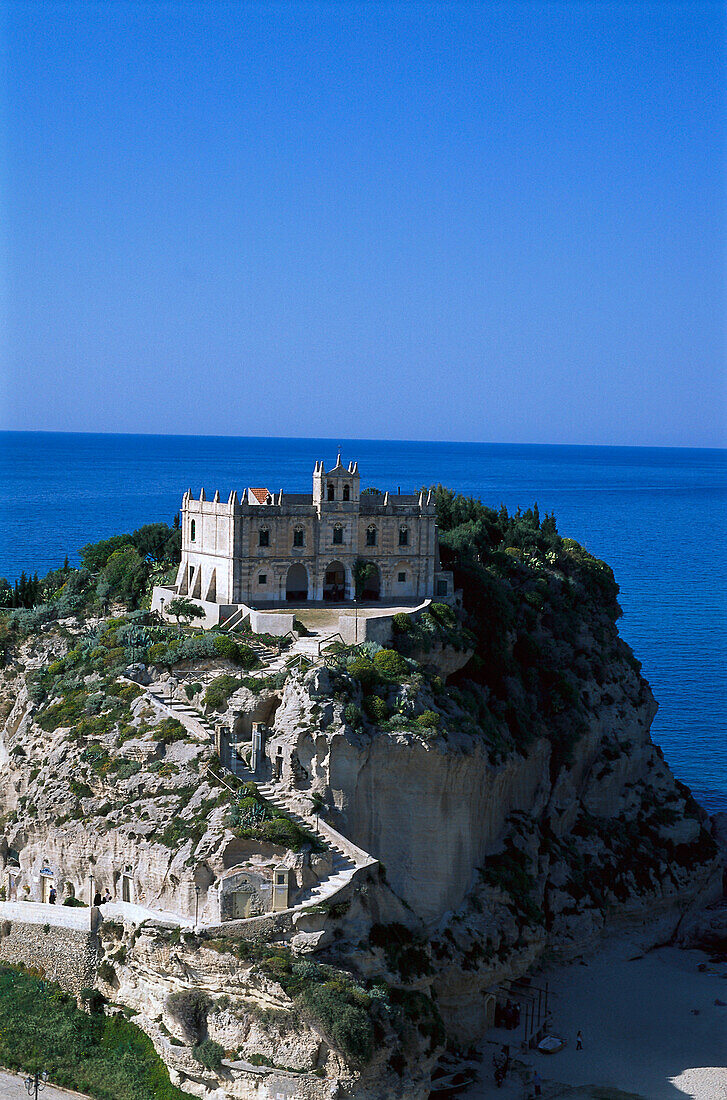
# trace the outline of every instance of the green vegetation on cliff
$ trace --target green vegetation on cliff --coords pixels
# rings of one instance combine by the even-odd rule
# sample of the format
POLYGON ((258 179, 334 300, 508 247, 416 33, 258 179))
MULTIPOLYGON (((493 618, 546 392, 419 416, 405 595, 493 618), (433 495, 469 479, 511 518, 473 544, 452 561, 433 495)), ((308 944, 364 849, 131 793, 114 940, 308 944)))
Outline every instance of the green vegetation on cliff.
POLYGON ((574 744, 587 728, 587 684, 604 684, 611 659, 628 660, 636 671, 639 667, 614 627, 621 611, 617 601, 618 589, 610 567, 587 552, 579 543, 558 536, 554 515, 540 516, 537 507, 510 515, 504 505, 498 511, 439 486, 434 490, 443 563, 454 571, 455 586, 462 589, 466 626, 476 639, 476 654, 452 682, 466 692, 464 699, 482 727, 491 736, 495 749, 506 753, 509 746, 522 751, 537 738, 545 735, 553 746, 551 769, 553 775, 570 760, 574 744))
MULTIPOLYGON (((184 1100, 189 1095, 171 1084, 167 1068, 156 1053, 149 1037, 123 1015, 106 1016, 97 1008, 88 1014, 77 1008, 73 997, 38 974, 0 965, 0 1064, 14 1070, 33 1072, 46 1069, 53 1084, 82 1091, 99 1100, 184 1100)), ((97 1007, 97 996, 90 995, 89 1004, 97 1007)))

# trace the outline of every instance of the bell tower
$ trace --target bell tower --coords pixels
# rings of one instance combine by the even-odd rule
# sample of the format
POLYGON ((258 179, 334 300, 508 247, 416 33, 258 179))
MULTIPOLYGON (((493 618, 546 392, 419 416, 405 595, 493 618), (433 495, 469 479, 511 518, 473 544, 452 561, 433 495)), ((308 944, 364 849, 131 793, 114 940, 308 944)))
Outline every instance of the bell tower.
POLYGON ((313 474, 313 505, 320 509, 322 505, 327 505, 345 510, 347 505, 354 505, 358 507, 360 496, 360 478, 357 462, 351 462, 347 468, 342 463, 339 451, 335 465, 331 470, 326 471, 323 461, 316 462, 313 474))

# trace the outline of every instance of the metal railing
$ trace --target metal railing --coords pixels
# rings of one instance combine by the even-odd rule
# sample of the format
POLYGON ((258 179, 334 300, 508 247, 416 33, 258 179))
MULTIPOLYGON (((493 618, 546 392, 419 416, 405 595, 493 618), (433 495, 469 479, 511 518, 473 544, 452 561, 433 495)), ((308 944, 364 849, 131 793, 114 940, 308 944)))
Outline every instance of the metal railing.
POLYGON ((343 645, 349 645, 340 633, 339 631, 334 634, 318 640, 317 647, 318 656, 321 656, 322 646, 331 644, 333 642, 337 639, 339 639, 343 645))

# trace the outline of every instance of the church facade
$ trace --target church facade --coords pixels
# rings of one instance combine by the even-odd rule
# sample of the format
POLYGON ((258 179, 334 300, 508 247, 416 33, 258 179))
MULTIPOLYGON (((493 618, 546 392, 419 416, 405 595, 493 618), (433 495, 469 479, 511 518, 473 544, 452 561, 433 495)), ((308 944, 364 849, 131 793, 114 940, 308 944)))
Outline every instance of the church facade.
POLYGON ((313 601, 343 602, 354 598, 359 577, 359 596, 365 601, 408 601, 452 596, 452 574, 440 570, 435 508, 429 492, 403 495, 361 489, 357 462, 344 466, 339 455, 334 468, 326 470, 322 461, 314 465, 312 494, 273 493, 266 488, 247 488, 240 499, 235 491, 223 502, 217 493, 209 500, 203 490, 196 499, 190 490, 184 494, 181 513, 182 555, 175 587, 179 594, 210 603, 259 605, 313 601))

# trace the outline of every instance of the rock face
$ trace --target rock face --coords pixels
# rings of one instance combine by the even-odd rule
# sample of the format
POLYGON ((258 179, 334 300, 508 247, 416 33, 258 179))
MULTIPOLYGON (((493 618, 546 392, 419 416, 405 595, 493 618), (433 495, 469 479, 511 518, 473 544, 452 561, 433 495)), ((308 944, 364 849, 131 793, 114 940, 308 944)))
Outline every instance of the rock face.
POLYGON ((412 719, 406 728, 381 728, 366 722, 354 729, 346 719, 350 698, 362 702, 355 678, 316 673, 287 682, 271 736, 271 748, 284 747, 290 782, 302 790, 318 792, 330 803, 336 827, 383 863, 390 888, 410 907, 408 925, 431 940, 430 985, 449 1032, 467 1043, 483 1032, 487 1012, 483 997, 532 967, 546 948, 568 955, 584 948, 609 924, 625 920, 654 924, 654 938, 671 933, 689 906, 719 894, 721 873, 706 817, 670 772, 648 732, 657 707, 647 684, 626 658, 611 660, 600 680, 583 686, 589 701, 589 723, 575 745, 567 767, 552 768, 552 744, 544 736, 493 764, 487 743, 461 726, 459 708, 445 697, 431 695, 425 683, 418 685, 426 706, 438 708, 441 720, 436 730, 423 732, 412 719), (304 761, 307 780, 300 780, 298 761, 304 761))
POLYGON ((618 921, 652 922, 655 935, 671 934, 697 902, 717 898, 723 871, 708 819, 670 772, 649 733, 657 704, 608 613, 581 612, 566 573, 541 563, 531 577, 517 555, 508 566, 527 615, 527 632, 510 609, 488 652, 474 652, 474 637, 447 607, 433 612, 423 626, 398 623, 406 642, 395 652, 370 643, 329 655, 325 666, 237 689, 215 713, 216 736, 183 728, 143 688, 143 668, 131 684, 119 626, 98 625, 98 644, 84 642, 84 627, 27 639, 0 679, 5 721, 0 746, 0 804, 5 891, 37 900, 50 873, 60 896, 86 900, 98 888, 155 910, 150 920, 107 921, 100 930, 97 986, 111 1001, 131 1007, 183 1088, 202 1097, 256 1097, 294 1090, 311 1100, 338 1095, 357 1100, 424 1100, 432 1067, 447 1036, 468 1043, 485 1029, 494 1000, 547 951, 572 955, 618 921), (261 776, 309 815, 312 803, 345 838, 381 863, 329 903, 271 915, 269 886, 274 869, 290 875, 291 903, 335 871, 332 853, 285 845, 255 830, 260 806, 239 801, 236 819, 214 750, 246 745, 255 722, 266 726, 261 776), (193 1046, 206 1038, 220 1044, 227 1056, 222 1070, 205 1070, 194 1057, 193 1046), (181 931, 163 920, 163 911, 200 919, 215 930, 181 931), (235 911, 224 890, 244 882, 253 902, 245 914, 235 911), (568 610, 563 626, 555 614, 556 596, 568 610))

